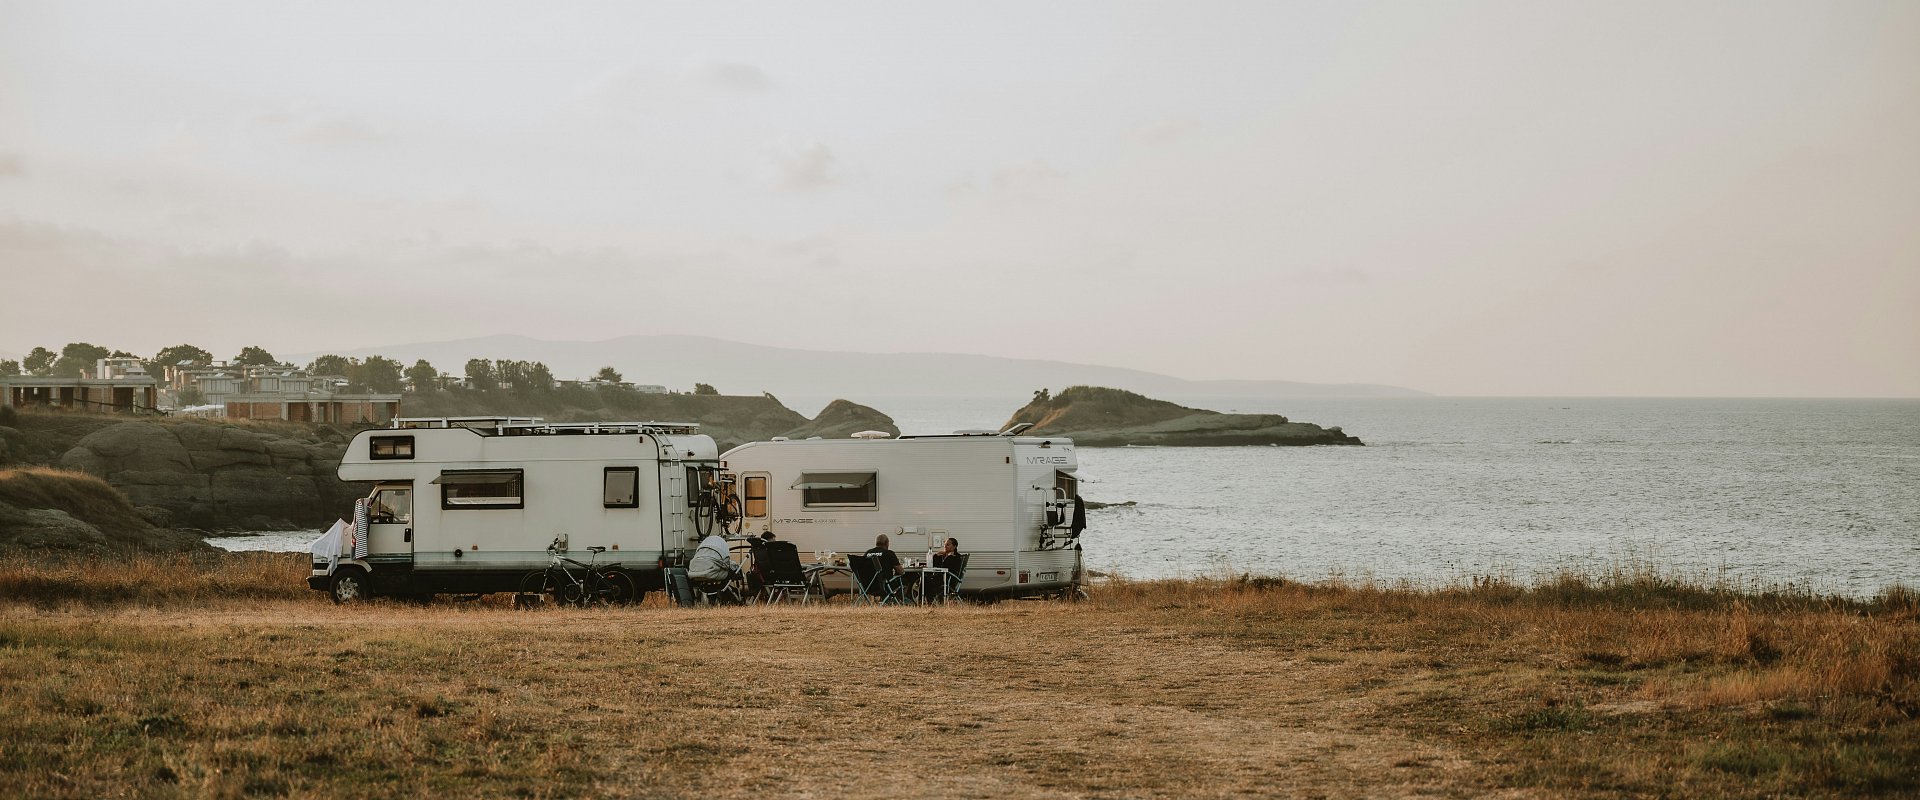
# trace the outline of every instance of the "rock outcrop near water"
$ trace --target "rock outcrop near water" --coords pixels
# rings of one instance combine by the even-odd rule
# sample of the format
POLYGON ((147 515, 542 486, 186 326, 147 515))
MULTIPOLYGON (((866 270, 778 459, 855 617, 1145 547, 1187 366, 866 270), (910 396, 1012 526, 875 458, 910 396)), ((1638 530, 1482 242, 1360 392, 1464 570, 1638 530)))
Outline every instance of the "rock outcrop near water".
POLYGON ((891 417, 875 409, 842 399, 836 399, 806 424, 781 434, 790 439, 804 439, 813 437, 830 438, 846 438, 855 433, 866 431, 881 431, 896 436, 900 432, 891 417))
POLYGON ((1034 424, 1024 435, 1055 435, 1072 438, 1077 445, 1096 447, 1138 446, 1361 445, 1360 439, 1345 434, 1339 427, 1324 428, 1310 423, 1294 422, 1278 414, 1230 414, 1182 406, 1118 389, 1075 385, 1053 396, 1043 390, 1009 419, 1008 426, 1027 421, 1034 424))
POLYGON ((209 529, 295 529, 313 527, 342 515, 365 488, 334 477, 348 435, 331 427, 257 426, 194 420, 172 420, 164 422, 128 421, 102 428, 82 437, 58 459, 57 466, 101 477, 160 524, 209 529))
POLYGON ((199 532, 155 527, 119 492, 99 478, 89 475, 39 467, 0 469, 0 553, 35 552, 102 553, 136 550, 150 552, 189 552, 213 550, 202 539, 199 532))

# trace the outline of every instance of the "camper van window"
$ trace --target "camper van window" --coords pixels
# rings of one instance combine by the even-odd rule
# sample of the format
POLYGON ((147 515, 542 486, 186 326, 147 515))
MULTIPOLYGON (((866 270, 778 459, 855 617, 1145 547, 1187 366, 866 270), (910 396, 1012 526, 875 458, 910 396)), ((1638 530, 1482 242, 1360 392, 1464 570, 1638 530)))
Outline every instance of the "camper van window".
POLYGON ((411 522, 411 488, 384 488, 377 491, 370 507, 370 523, 398 523, 403 524, 411 522))
POLYGON ((603 486, 603 505, 607 508, 637 508, 638 467, 610 467, 604 469, 603 486))
POLYGON ((821 506, 875 506, 877 499, 877 485, 876 474, 872 472, 821 472, 817 473, 803 473, 793 487, 803 490, 803 505, 810 507, 821 506))
POLYGON ((745 516, 751 518, 761 518, 767 516, 767 476, 749 476, 744 479, 745 516))
POLYGON ((444 472, 432 483, 441 484, 442 509, 518 509, 523 507, 522 470, 465 470, 444 472))
POLYGON ((1066 499, 1070 500, 1078 497, 1077 485, 1078 481, 1075 475, 1069 473, 1056 471, 1056 487, 1066 499))
POLYGON ((376 436, 369 439, 371 460, 397 460, 414 458, 414 436, 376 436))

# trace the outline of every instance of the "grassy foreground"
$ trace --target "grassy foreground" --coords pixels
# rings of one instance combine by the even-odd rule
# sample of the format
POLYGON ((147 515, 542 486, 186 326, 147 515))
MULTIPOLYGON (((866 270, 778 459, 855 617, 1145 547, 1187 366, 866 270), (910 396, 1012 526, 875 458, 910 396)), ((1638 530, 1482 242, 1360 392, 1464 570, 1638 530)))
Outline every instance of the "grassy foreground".
POLYGON ((929 609, 806 608, 553 610, 518 612, 488 603, 335 607, 304 587, 302 556, 250 555, 209 560, 146 558, 56 564, 0 559, 0 797, 184 796, 873 797, 1686 795, 1701 796, 1920 794, 1920 603, 1901 590, 1864 602, 1686 584, 1640 573, 1568 578, 1528 587, 1495 580, 1441 589, 1307 585, 1267 580, 1109 582, 1085 604, 1026 603, 929 609))

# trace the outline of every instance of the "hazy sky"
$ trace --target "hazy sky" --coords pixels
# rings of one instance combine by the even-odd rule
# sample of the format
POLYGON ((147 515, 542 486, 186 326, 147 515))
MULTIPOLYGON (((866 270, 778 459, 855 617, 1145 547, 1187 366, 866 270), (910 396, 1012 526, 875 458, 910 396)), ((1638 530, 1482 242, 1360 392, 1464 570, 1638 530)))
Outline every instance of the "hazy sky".
POLYGON ((812 349, 963 352, 1124 365, 1188 377, 1383 382, 1454 394, 1920 396, 1920 2, 1597 2, 909 3, 0 3, 0 353, 82 339, 146 354, 184 340, 230 355, 245 343, 286 353, 515 332, 554 340, 681 332, 812 349))

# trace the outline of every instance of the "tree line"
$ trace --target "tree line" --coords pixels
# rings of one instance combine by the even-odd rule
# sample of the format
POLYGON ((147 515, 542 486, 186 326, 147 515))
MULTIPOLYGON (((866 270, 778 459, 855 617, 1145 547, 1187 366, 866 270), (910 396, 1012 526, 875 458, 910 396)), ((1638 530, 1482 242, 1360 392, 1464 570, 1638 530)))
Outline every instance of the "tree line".
MULTIPOLYGON (((409 367, 396 360, 374 354, 362 359, 330 354, 313 359, 304 369, 311 375, 345 377, 349 391, 383 393, 430 393, 443 389, 442 372, 422 358, 409 367)), ((558 385, 549 367, 540 361, 469 359, 461 375, 466 388, 484 392, 503 391, 538 394, 552 391, 558 385)), ((45 347, 36 347, 20 361, 0 360, 0 377, 15 375, 78 378, 102 358, 141 358, 129 352, 79 342, 66 344, 57 354, 45 347)), ((166 366, 210 367, 214 360, 212 352, 189 343, 162 348, 152 359, 142 359, 150 376, 161 377, 166 366)), ((228 364, 237 367, 270 366, 295 367, 290 363, 283 363, 262 347, 246 346, 228 364)), ((619 385, 624 377, 610 365, 599 369, 593 380, 619 385)), ((693 394, 714 395, 719 392, 709 384, 696 383, 693 394)))
MULTIPOLYGON (((125 350, 115 350, 85 342, 67 343, 58 353, 44 347, 35 347, 22 360, 0 359, 0 376, 27 375, 45 377, 66 377, 77 378, 94 367, 97 361, 107 358, 142 358, 125 350)), ((186 363, 198 366, 209 366, 214 358, 209 351, 192 345, 183 344, 164 348, 151 359, 141 359, 149 374, 160 376, 163 367, 186 363)), ((278 364, 277 360, 263 348, 247 346, 229 362, 241 366, 265 366, 278 364)))

